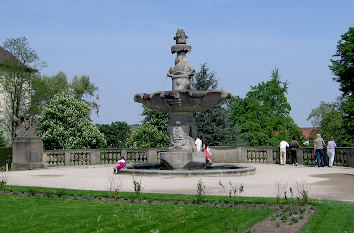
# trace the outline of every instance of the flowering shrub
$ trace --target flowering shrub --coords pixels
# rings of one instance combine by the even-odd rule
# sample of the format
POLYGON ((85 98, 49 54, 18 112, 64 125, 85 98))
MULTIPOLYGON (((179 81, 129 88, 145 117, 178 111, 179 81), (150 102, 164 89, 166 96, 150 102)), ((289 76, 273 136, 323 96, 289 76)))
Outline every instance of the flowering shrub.
POLYGON ((54 98, 48 103, 43 112, 38 118, 39 126, 38 132, 42 139, 45 149, 91 149, 103 147, 107 144, 106 143, 104 136, 88 118, 91 107, 86 103, 71 97, 68 93, 64 92, 54 96, 54 98))

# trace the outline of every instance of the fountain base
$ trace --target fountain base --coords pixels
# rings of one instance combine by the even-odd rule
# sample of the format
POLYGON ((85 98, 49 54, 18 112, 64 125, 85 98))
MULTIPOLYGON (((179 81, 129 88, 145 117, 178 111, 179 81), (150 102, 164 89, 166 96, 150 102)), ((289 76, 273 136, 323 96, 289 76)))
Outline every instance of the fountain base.
POLYGON ((206 165, 205 153, 203 152, 161 152, 160 155, 160 159, 161 169, 164 170, 185 169, 191 170, 196 169, 205 169, 206 165))

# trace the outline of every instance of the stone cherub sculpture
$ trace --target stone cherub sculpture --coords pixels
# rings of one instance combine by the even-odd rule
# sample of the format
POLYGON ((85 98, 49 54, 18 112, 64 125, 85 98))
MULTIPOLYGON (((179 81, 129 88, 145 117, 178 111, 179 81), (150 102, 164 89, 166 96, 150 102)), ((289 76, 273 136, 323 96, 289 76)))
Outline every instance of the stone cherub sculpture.
POLYGON ((33 119, 31 115, 26 115, 19 118, 15 116, 13 117, 13 121, 15 124, 15 128, 14 137, 29 137, 36 136, 37 129, 33 119))

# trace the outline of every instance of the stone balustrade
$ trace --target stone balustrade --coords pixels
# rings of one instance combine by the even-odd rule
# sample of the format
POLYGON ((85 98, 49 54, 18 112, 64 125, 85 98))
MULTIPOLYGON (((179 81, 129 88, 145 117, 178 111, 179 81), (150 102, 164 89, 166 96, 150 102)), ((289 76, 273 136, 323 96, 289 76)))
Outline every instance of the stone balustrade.
MULTIPOLYGON (((220 163, 279 163, 279 147, 212 147, 212 158, 213 162, 220 163)), ((354 147, 340 147, 336 149, 336 154, 334 164, 336 166, 341 166, 354 167, 354 147)), ((307 147, 309 148, 299 148, 297 151, 297 160, 299 164, 310 165, 316 165, 316 157, 313 153, 313 148, 307 147)), ((287 152, 287 163, 291 163, 290 149, 287 152)), ((325 159, 328 164, 328 158, 325 152, 325 159)))
MULTIPOLYGON (((88 165, 103 164, 113 164, 119 160, 122 155, 128 163, 156 163, 160 162, 160 152, 166 152, 166 148, 142 148, 137 149, 123 148, 108 148, 110 149, 80 150, 45 150, 43 153, 43 159, 45 167, 66 166, 88 165)), ((212 161, 216 163, 279 163, 279 147, 212 147, 212 161)), ((354 167, 354 147, 339 147, 336 151, 334 165, 339 166, 354 167)), ((313 153, 313 148, 299 148, 297 151, 297 163, 311 166, 316 164, 316 157, 313 153)), ((290 151, 287 152, 287 163, 291 163, 290 151)), ((328 156, 324 157, 328 162, 328 156)))
POLYGON ((159 163, 159 153, 167 150, 164 148, 132 149, 128 148, 110 148, 108 149, 99 149, 91 150, 93 149, 81 150, 45 150, 43 153, 43 159, 45 167, 68 166, 86 165, 105 164, 115 164, 123 155, 127 163, 159 163))

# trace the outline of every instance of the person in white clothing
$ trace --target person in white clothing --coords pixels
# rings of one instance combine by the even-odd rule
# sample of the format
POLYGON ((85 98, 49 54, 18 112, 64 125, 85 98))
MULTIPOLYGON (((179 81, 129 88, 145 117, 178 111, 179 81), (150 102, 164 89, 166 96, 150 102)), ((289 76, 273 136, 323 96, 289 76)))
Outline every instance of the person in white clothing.
POLYGON ((202 140, 198 138, 200 137, 196 136, 196 139, 195 144, 197 152, 201 152, 202 148, 202 140))
POLYGON ((285 165, 286 163, 286 148, 289 147, 289 144, 284 140, 280 142, 280 165, 285 165))
POLYGON ((328 141, 327 150, 327 154, 329 158, 329 167, 332 167, 333 165, 334 160, 335 156, 335 150, 337 146, 335 142, 333 137, 331 137, 329 143, 328 141))

